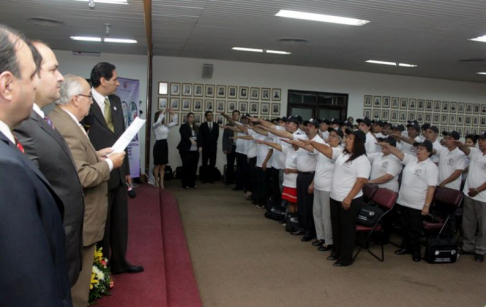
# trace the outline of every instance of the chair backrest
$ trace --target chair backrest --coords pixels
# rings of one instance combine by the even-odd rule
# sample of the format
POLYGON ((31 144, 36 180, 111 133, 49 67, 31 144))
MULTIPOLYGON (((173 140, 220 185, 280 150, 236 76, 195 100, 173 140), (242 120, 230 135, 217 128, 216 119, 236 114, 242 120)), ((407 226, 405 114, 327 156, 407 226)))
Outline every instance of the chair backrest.
POLYGON ((378 186, 371 184, 365 184, 362 189, 363 193, 363 196, 366 202, 371 202, 378 189, 378 186))
POLYGON ((381 207, 386 210, 391 210, 395 204, 397 200, 399 194, 395 192, 385 188, 378 188, 373 198, 373 202, 381 207))
POLYGON ((457 190, 443 187, 437 187, 434 196, 434 203, 436 204, 440 203, 442 205, 454 207, 458 207, 460 205, 463 198, 463 194, 462 191, 457 190))

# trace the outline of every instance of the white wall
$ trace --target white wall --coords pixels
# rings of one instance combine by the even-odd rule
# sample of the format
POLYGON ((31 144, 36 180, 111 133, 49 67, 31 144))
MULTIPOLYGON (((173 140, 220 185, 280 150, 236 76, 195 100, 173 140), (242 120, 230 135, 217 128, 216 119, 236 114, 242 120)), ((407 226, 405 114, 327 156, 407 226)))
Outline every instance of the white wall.
MULTIPOLYGON (((486 100, 486 84, 461 82, 422 78, 327 69, 264 64, 167 57, 154 57, 153 89, 152 98, 154 103, 152 107, 152 115, 156 112, 158 99, 157 90, 159 81, 245 86, 276 88, 282 88, 282 102, 281 114, 285 115, 287 111, 286 105, 288 89, 341 93, 349 94, 348 116, 352 116, 356 119, 362 117, 363 101, 364 95, 373 95, 454 101, 480 103, 486 100), (202 79, 202 69, 203 63, 214 64, 214 73, 212 79, 202 79)), ((171 130, 169 138, 169 164, 174 168, 182 165, 177 149, 180 138, 177 126, 171 130)), ((222 171, 225 163, 224 155, 220 149, 218 153, 217 167, 222 171)), ((151 149, 155 141, 152 134, 151 149)), ((221 149, 221 133, 218 145, 221 149)))
MULTIPOLYGON (((145 118, 147 113, 146 109, 147 95, 147 66, 148 56, 112 54, 102 54, 98 57, 86 56, 73 56, 71 51, 66 51, 54 50, 60 66, 59 68, 62 74, 72 74, 81 76, 85 78, 89 78, 92 69, 98 62, 109 62, 116 66, 117 73, 121 77, 132 79, 138 79, 140 82, 140 99, 142 103, 139 107, 143 112, 141 118, 145 118)), ((141 173, 145 173, 143 169, 145 161, 144 149, 145 147, 145 128, 142 128, 139 138, 140 142, 140 159, 141 173)))

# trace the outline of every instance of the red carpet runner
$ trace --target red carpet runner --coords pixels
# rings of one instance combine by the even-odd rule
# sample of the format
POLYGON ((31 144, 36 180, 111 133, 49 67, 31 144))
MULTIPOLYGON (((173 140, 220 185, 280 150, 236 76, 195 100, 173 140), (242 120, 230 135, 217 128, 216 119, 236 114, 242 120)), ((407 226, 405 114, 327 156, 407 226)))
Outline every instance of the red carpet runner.
POLYGON ((149 185, 141 185, 136 189, 137 197, 129 200, 129 233, 127 259, 133 264, 144 266, 145 272, 137 274, 129 274, 115 275, 115 287, 112 292, 112 296, 102 298, 97 302, 97 306, 108 307, 122 307, 126 306, 135 307, 194 307, 202 306, 180 217, 176 200, 170 192, 157 189, 149 185))

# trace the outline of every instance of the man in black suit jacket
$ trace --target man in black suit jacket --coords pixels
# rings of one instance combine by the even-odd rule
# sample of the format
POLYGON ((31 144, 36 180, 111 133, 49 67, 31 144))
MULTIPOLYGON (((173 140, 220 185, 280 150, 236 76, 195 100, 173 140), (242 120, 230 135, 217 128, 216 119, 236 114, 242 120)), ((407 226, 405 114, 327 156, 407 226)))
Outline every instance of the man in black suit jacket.
POLYGON ((23 153, 22 143, 16 142, 11 130, 30 116, 35 95, 36 67, 29 47, 18 33, 0 24, 0 193, 0 215, 2 219, 0 226, 0 286, 0 306, 72 306, 70 292, 70 287, 65 256, 64 237, 64 230, 62 222, 63 204, 46 179, 34 164, 23 153))
POLYGON ((202 152, 202 174, 200 174, 202 178, 203 183, 207 182, 214 183, 214 168, 216 163, 217 149, 217 143, 219 136, 219 125, 213 121, 213 113, 210 111, 206 111, 205 116, 206 120, 207 121, 201 124, 198 139, 198 144, 199 152, 202 152), (207 165, 209 160, 209 166, 207 165))
MULTIPOLYGON (((119 84, 118 77, 115 66, 109 63, 103 62, 96 64, 91 73, 92 92, 94 102, 91 106, 89 114, 92 122, 89 127, 88 134, 91 142, 97 151, 112 146, 116 141, 125 131, 125 122, 120 98, 114 94, 119 84)), ((126 259, 128 231, 128 204, 126 183, 131 184, 130 171, 127 154, 122 167, 112 170, 110 174, 110 178, 108 182, 108 214, 103 242, 103 254, 110 259, 110 266, 112 273, 116 274, 125 273, 138 273, 144 270, 142 266, 131 265, 126 259)))
POLYGON ((60 97, 60 84, 64 79, 59 71, 56 57, 52 50, 44 44, 39 42, 34 42, 34 60, 38 63, 39 71, 34 107, 29 119, 23 122, 14 129, 14 134, 23 146, 25 153, 31 161, 38 166, 43 175, 47 178, 53 188, 64 204, 64 225, 66 237, 66 256, 71 286, 75 284, 78 278, 81 267, 82 249, 82 231, 84 211, 83 190, 79 180, 75 164, 71 152, 64 139, 54 127, 49 119, 41 109, 51 104, 60 97))

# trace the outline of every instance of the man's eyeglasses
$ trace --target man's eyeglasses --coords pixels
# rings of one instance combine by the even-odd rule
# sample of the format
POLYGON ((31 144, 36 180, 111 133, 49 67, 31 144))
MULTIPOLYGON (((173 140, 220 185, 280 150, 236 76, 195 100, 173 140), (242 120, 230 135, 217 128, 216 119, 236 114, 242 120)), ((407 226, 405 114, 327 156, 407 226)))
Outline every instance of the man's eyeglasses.
POLYGON ((93 100, 93 96, 91 92, 89 95, 79 94, 76 96, 81 96, 91 99, 89 100, 93 100))

